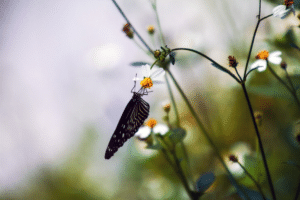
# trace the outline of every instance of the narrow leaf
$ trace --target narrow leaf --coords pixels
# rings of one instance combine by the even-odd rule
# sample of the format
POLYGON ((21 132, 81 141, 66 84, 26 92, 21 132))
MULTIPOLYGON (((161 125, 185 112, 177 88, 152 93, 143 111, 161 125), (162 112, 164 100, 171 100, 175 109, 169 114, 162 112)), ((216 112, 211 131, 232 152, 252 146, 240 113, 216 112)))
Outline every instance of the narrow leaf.
POLYGON ((212 172, 208 172, 206 173, 201 175, 197 181, 196 184, 196 191, 200 193, 204 193, 213 183, 215 180, 215 176, 212 172))
POLYGON ((151 65, 149 63, 143 62, 134 62, 129 64, 132 66, 137 67, 139 67, 144 65, 148 65, 146 64, 151 65))
POLYGON ((181 128, 177 128, 175 129, 171 131, 170 130, 170 135, 169 137, 175 144, 183 140, 186 134, 186 131, 183 129, 181 128))

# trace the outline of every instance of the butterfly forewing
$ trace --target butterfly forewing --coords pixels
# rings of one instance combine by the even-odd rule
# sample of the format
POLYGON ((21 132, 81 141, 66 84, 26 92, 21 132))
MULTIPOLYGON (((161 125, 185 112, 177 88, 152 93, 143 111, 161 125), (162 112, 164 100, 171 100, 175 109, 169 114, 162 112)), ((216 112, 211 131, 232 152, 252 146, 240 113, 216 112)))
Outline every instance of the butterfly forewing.
POLYGON ((105 155, 105 159, 108 159, 113 156, 116 151, 130 138, 136 133, 139 127, 143 124, 145 120, 148 116, 150 107, 148 103, 141 98, 142 95, 134 92, 134 94, 132 98, 127 105, 120 119, 115 131, 112 136, 108 145, 105 155))

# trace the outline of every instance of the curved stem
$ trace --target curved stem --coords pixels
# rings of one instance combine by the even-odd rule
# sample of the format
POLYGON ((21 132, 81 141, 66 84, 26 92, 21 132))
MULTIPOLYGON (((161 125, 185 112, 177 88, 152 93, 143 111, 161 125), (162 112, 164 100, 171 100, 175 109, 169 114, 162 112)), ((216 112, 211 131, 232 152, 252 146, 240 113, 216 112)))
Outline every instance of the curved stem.
POLYGON ((263 146, 260 134, 256 123, 252 106, 250 102, 250 101, 247 90, 246 89, 245 83, 242 83, 241 85, 243 89, 244 94, 247 101, 248 106, 250 111, 252 121, 254 125, 255 131, 257 136, 260 149, 261 154, 262 156, 264 167, 266 172, 269 185, 273 199, 274 200, 276 200, 275 190, 274 189, 273 184, 267 162, 266 157, 263 146))
POLYGON ((249 62, 251 56, 252 50, 254 43, 255 38, 260 22, 260 21, 259 19, 256 25, 254 33, 252 39, 248 55, 245 67, 243 80, 246 81, 246 79, 247 75, 246 75, 249 62))
POLYGON ((249 199, 248 197, 237 183, 232 174, 229 170, 219 151, 217 147, 212 140, 209 135, 207 131, 204 126, 200 120, 198 116, 191 105, 185 94, 175 79, 171 72, 167 69, 166 71, 167 71, 174 83, 178 90, 188 107, 191 113, 195 119, 198 127, 202 132, 206 138, 209 142, 209 143, 213 148, 218 158, 224 167, 227 172, 229 176, 232 181, 232 184, 240 191, 244 194, 247 199, 249 199))
POLYGON ((260 186, 256 180, 254 178, 246 169, 239 161, 238 163, 240 166, 245 172, 254 183, 261 194, 264 200, 266 200, 266 198, 260 186))
MULTIPOLYGON (((166 149, 164 147, 161 149, 165 158, 169 163, 175 172, 176 172, 180 179, 185 189, 189 196, 192 200, 196 200, 199 198, 195 196, 196 193, 191 190, 188 184, 188 182, 181 167, 180 163, 176 155, 173 151, 170 152, 173 157, 173 158, 175 162, 175 166, 174 164, 169 156, 169 155, 166 149)), ((166 146, 168 147, 168 146, 162 138, 157 137, 157 139, 166 146)), ((166 148, 169 149, 171 148, 166 148)), ((156 137, 155 135, 154 137, 156 137)))
POLYGON ((116 2, 115 0, 112 0, 115 6, 116 6, 120 13, 127 22, 129 24, 130 24, 131 27, 133 31, 138 37, 144 45, 148 50, 148 51, 154 55, 154 53, 151 49, 143 39, 132 25, 122 10, 116 2))
POLYGON ((288 84, 284 82, 277 74, 268 64, 267 67, 274 77, 282 84, 283 84, 290 93, 293 93, 292 89, 287 85, 288 84))
POLYGON ((237 76, 238 74, 238 76, 241 82, 242 80, 242 79, 236 67, 233 68, 235 69, 237 76))
POLYGON ((165 40, 163 35, 161 26, 160 21, 158 15, 156 4, 156 0, 155 1, 152 5, 153 9, 154 9, 157 23, 160 34, 159 34, 160 36, 161 42, 163 45, 161 46, 165 46, 166 45, 165 40))
POLYGON ((214 66, 230 75, 232 77, 239 83, 240 83, 239 79, 232 73, 227 69, 218 64, 218 63, 204 54, 200 52, 193 49, 185 48, 174 48, 176 49, 172 49, 171 52, 179 50, 183 50, 190 51, 202 56, 203 57, 207 59, 213 63, 214 65, 212 66, 214 66))

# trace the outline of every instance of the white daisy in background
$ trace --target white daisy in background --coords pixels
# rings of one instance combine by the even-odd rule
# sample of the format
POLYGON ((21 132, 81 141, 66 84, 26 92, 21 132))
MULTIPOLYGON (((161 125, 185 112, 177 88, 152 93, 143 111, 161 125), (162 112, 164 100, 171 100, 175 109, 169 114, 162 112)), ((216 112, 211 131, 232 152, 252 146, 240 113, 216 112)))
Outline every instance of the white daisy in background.
POLYGON ((169 127, 167 125, 161 124, 157 124, 157 121, 155 119, 151 118, 146 122, 146 126, 141 127, 135 135, 137 137, 141 140, 145 140, 150 136, 151 132, 156 133, 154 134, 159 134, 163 136, 164 135, 169 131, 169 127))
POLYGON ((142 66, 142 74, 143 78, 142 79, 134 77, 136 78, 132 79, 135 81, 141 81, 140 83, 143 88, 148 88, 150 89, 153 85, 154 84, 158 84, 163 83, 162 78, 162 77, 165 73, 164 69, 160 68, 155 68, 153 67, 150 71, 150 65, 147 64, 142 66))
POLYGON ((257 61, 252 64, 250 68, 252 69, 256 69, 260 72, 265 71, 267 66, 267 62, 270 62, 274 64, 280 64, 282 60, 283 59, 279 56, 282 54, 280 51, 276 51, 269 54, 269 52, 265 50, 260 52, 259 52, 255 58, 258 59, 257 61))
POLYGON ((285 0, 284 5, 280 5, 274 8, 272 12, 273 12, 273 16, 276 17, 281 17, 279 18, 283 19, 288 16, 292 11, 295 17, 295 13, 294 4, 293 6, 294 1, 292 0, 285 0))

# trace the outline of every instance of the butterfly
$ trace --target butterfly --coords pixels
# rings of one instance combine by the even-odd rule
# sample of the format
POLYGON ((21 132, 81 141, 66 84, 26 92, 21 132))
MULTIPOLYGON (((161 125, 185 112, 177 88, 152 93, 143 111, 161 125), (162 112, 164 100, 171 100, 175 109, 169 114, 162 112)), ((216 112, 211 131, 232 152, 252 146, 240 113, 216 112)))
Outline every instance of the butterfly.
POLYGON ((148 94, 148 91, 144 88, 143 87, 137 92, 133 92, 132 91, 135 87, 135 84, 132 90, 130 91, 134 94, 133 95, 131 99, 125 108, 122 115, 112 136, 107 147, 105 155, 105 159, 110 159, 118 150, 129 138, 133 137, 136 132, 138 131, 139 127, 143 124, 145 120, 149 115, 150 106, 146 101, 142 99, 142 96, 148 94))

